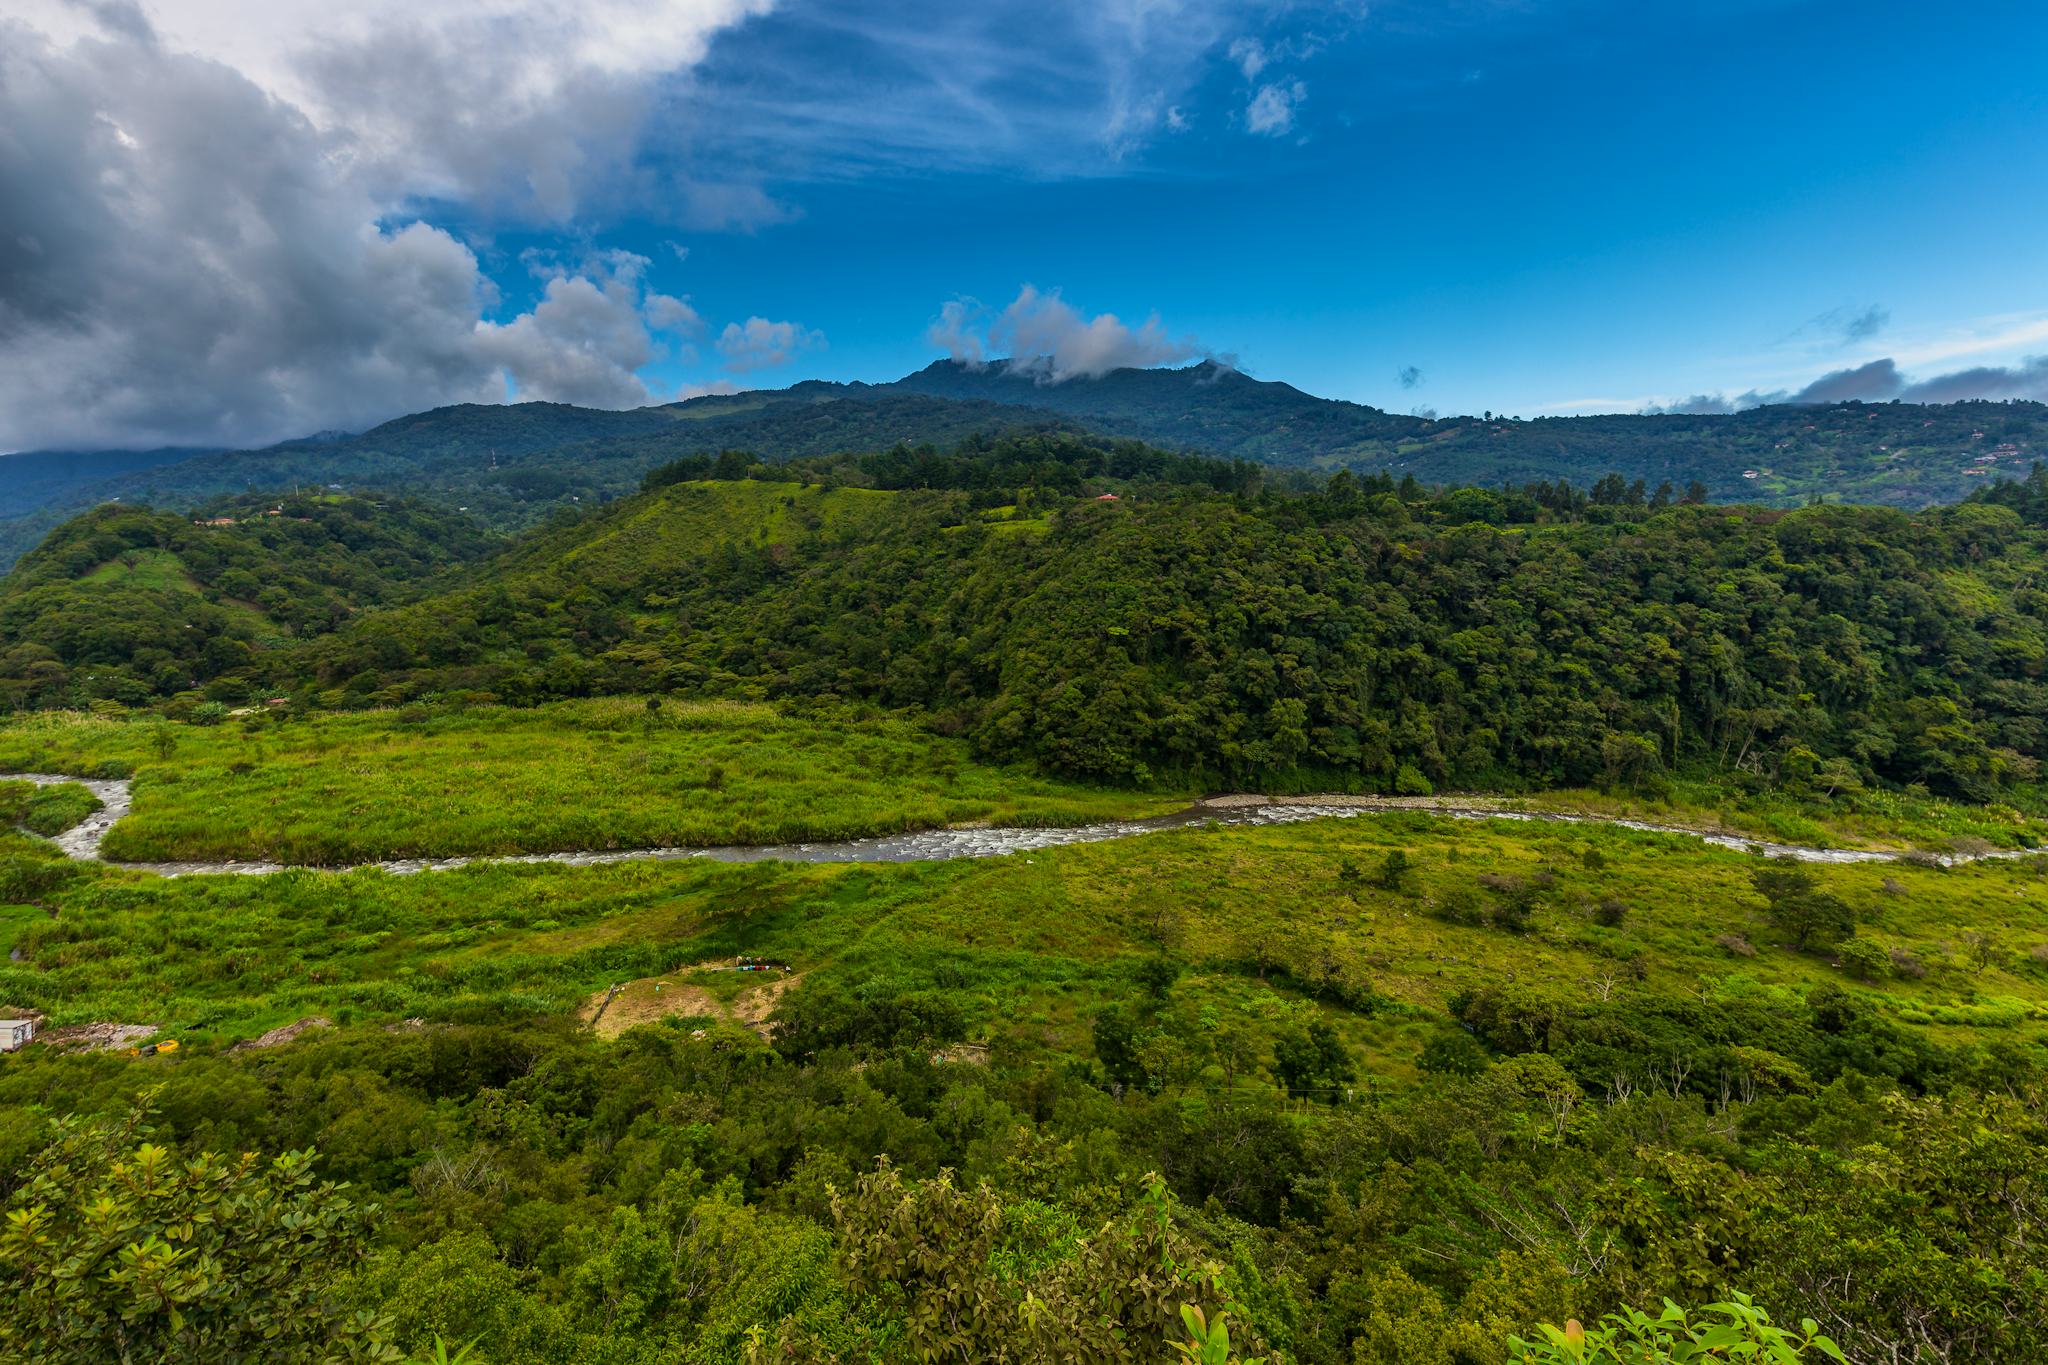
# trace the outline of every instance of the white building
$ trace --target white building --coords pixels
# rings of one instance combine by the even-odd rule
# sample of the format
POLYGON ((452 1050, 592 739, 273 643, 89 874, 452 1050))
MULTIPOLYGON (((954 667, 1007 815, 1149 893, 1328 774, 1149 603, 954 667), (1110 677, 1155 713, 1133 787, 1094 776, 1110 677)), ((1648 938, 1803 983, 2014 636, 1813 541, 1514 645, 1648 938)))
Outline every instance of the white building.
POLYGON ((0 1052, 11 1052, 19 1049, 33 1038, 35 1033, 35 1021, 26 1019, 0 1020, 0 1052))

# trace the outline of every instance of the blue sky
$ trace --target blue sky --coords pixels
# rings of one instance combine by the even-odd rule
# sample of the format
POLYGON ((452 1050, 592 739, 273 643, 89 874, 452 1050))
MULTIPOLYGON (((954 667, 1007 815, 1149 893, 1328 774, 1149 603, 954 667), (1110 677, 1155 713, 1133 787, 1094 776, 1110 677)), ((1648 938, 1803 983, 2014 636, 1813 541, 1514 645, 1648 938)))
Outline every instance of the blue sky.
MULTIPOLYGON (((264 333, 287 357, 263 392, 241 373, 179 370, 161 398, 110 389, 66 396, 107 416, 105 435, 360 423, 384 407, 490 392, 625 404, 724 386, 895 377, 943 354, 932 325, 956 299, 988 355, 1025 340, 1070 349, 1077 373, 1118 360, 1227 355, 1258 376, 1402 411, 1609 412, 1789 395, 1836 371, 1864 396, 2032 393, 2048 334, 2048 89, 2032 56, 2048 44, 2048 12, 2037 6, 1734 0, 1685 6, 1478 0, 1360 5, 1220 5, 1171 0, 1075 6, 603 0, 593 27, 563 30, 523 0, 495 0, 491 24, 416 2, 405 34, 329 31, 320 6, 271 5, 259 35, 225 1, 141 10, 151 49, 70 18, 45 19, 16 55, 114 99, 113 70, 159 69, 168 95, 229 71, 283 113, 273 144, 284 191, 252 183, 252 206, 300 193, 366 220, 316 259, 252 262, 293 279, 332 272, 336 297, 374 298, 392 276, 446 308, 389 306, 322 331, 319 352, 301 361, 289 317, 264 333), (446 334, 423 359, 387 333, 446 334)), ((31 223, 45 238, 157 233, 156 257, 222 250, 183 221, 126 222, 115 205, 98 235, 31 223)), ((99 114, 129 146, 166 123, 161 108, 99 114)), ((176 338, 128 338, 133 368, 176 338)))

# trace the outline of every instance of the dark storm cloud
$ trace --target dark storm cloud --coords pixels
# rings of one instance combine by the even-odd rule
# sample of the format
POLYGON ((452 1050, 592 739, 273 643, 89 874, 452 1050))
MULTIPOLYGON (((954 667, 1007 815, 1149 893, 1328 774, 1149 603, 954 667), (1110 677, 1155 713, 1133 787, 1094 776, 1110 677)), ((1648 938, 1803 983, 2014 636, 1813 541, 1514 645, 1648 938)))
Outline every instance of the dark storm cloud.
POLYGON ((347 146, 228 66, 168 49, 129 11, 125 20, 64 48, 17 24, 0 21, 0 299, 0 449, 49 445, 255 442, 320 429, 362 427, 400 412, 452 401, 501 401, 510 383, 520 396, 617 405, 648 400, 634 369, 653 353, 648 317, 675 321, 674 301, 644 292, 638 258, 606 257, 549 286, 538 307, 500 326, 483 321, 495 295, 468 246, 427 224, 382 225, 386 204, 347 146))
POLYGON ((1884 401, 1899 396, 1904 384, 1895 362, 1889 358, 1882 358, 1860 366, 1838 370, 1822 376, 1784 401, 1796 404, 1825 404, 1858 400, 1867 402, 1884 401))
POLYGON ((1979 367, 1956 372, 1910 385, 1901 396, 1909 401, 1932 403, 1976 399, 2028 399, 2048 402, 2048 357, 2031 357, 2014 367, 1979 367))
POLYGON ((1872 402, 1901 401, 1919 403, 2021 399, 2048 402, 2048 357, 2030 357, 2011 367, 1976 367, 1916 381, 1901 373, 1894 359, 1886 358, 1828 373, 1799 390, 1749 391, 1737 395, 1699 394, 1669 405, 1645 407, 1645 413, 1729 413, 1766 404, 1821 405, 1853 401, 1872 402))

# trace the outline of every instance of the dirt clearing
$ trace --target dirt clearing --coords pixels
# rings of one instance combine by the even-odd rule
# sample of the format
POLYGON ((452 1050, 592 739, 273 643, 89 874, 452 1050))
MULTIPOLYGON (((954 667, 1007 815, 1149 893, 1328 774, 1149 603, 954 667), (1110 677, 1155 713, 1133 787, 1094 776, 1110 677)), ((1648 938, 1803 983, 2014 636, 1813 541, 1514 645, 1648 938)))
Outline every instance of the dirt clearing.
POLYGON ((784 994, 804 979, 801 972, 751 972, 740 974, 748 983, 727 999, 693 978, 701 973, 735 971, 732 961, 695 964, 661 976, 640 979, 591 995, 577 1014, 600 1038, 615 1038, 633 1026, 669 1017, 698 1017, 741 1024, 765 1038, 771 1036, 768 1021, 784 994))

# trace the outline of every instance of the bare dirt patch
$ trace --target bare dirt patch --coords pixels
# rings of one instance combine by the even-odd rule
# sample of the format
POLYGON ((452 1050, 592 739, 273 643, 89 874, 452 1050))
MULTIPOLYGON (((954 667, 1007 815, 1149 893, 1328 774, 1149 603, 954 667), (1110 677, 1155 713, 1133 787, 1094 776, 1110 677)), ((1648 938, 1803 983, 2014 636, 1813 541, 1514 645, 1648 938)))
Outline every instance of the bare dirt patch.
POLYGON ((769 972, 744 974, 756 979, 726 1001, 705 986, 687 979, 698 972, 735 970, 732 961, 696 964, 662 976, 639 979, 593 994, 578 1011, 578 1017, 602 1038, 615 1038, 632 1027, 670 1017, 699 1017, 738 1023, 767 1038, 772 1030, 768 1020, 784 995, 804 978, 801 972, 769 972))
POLYGON ((334 1028, 333 1022, 323 1016, 311 1016, 272 1030, 258 1037, 235 1044, 231 1051, 272 1048, 290 1043, 308 1031, 334 1028))
POLYGON ((99 1022, 49 1030, 39 1034, 37 1040, 47 1046, 67 1050, 94 1051, 112 1051, 138 1045, 159 1032, 159 1026, 147 1024, 126 1024, 99 1022))

